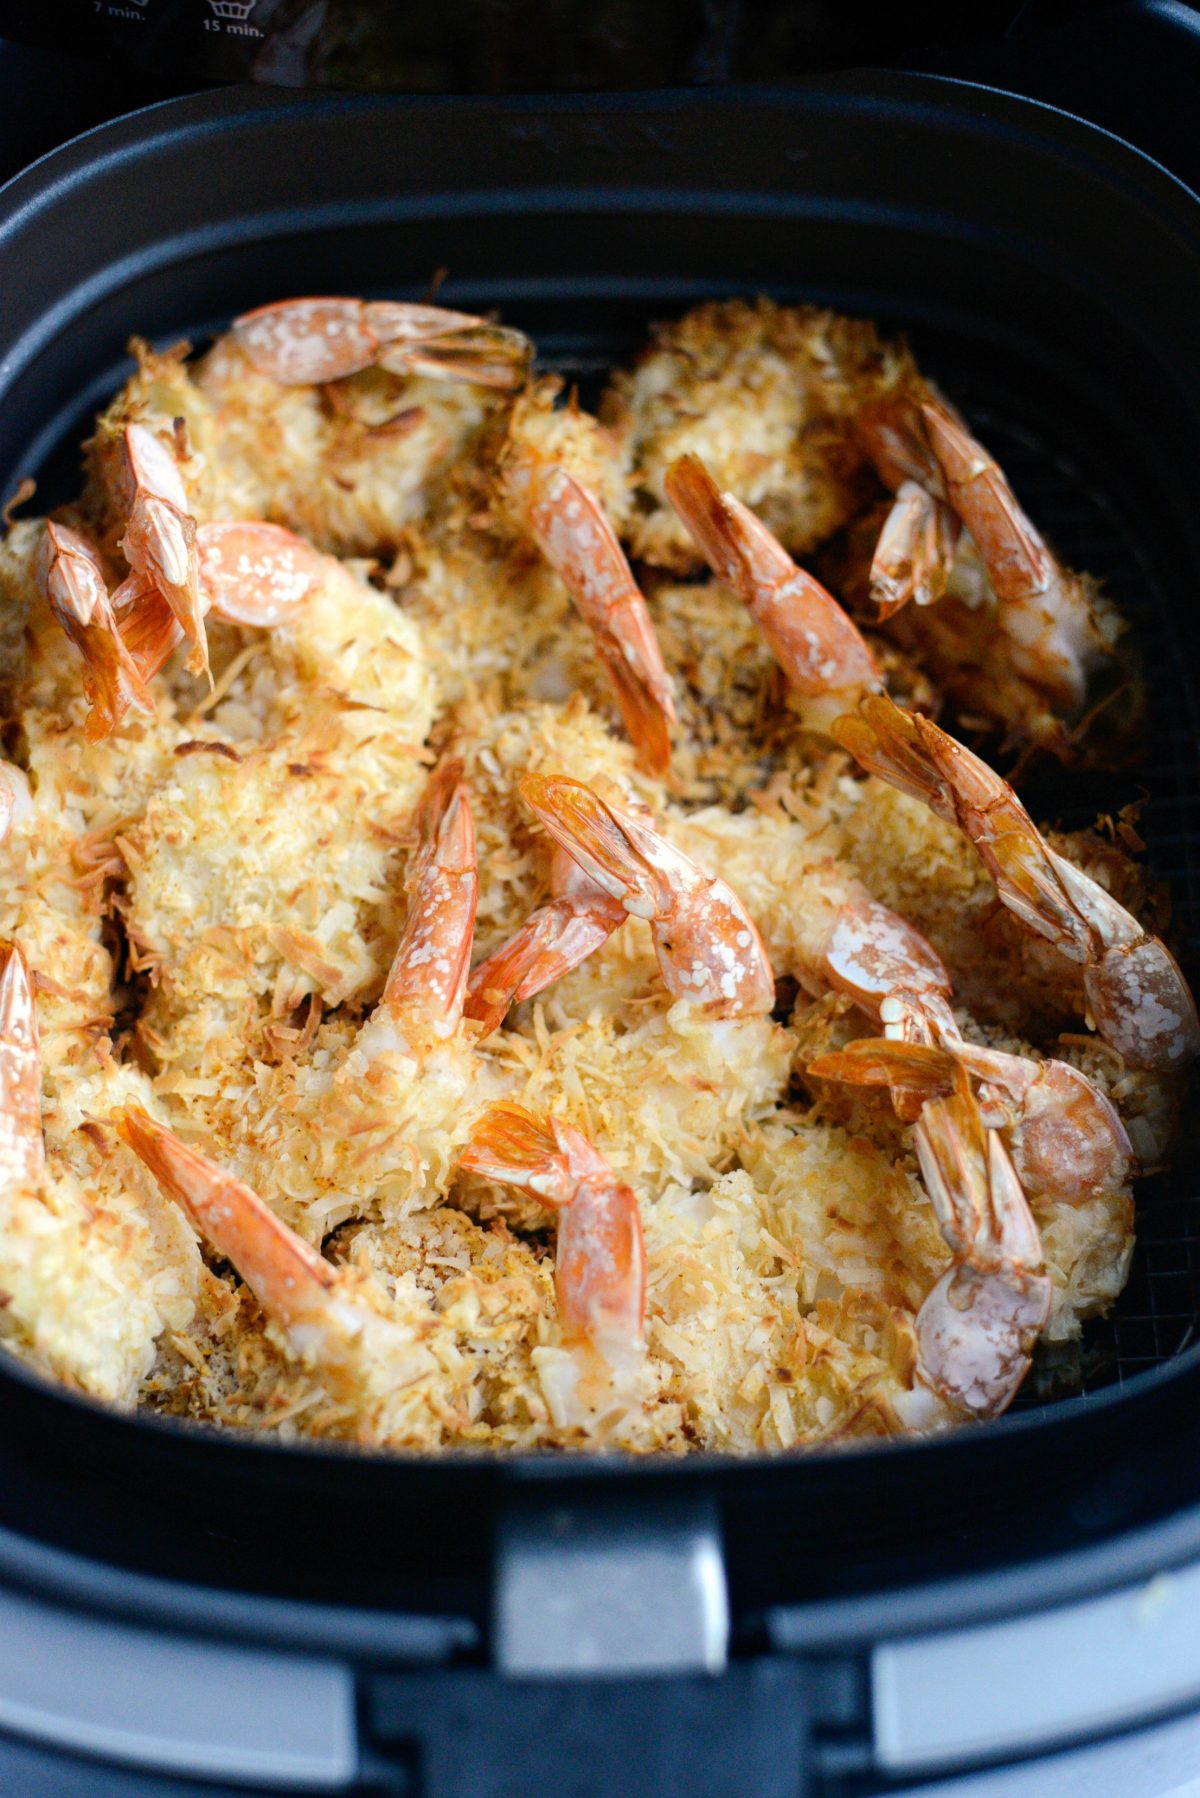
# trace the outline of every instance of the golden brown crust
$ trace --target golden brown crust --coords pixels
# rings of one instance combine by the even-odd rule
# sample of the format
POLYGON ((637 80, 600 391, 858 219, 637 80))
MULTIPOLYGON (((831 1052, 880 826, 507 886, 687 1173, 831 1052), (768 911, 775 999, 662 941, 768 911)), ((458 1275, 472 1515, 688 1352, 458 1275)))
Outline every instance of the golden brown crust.
MULTIPOLYGON (((1130 1069, 1085 1030, 1079 973, 1017 928, 962 834, 797 728, 780 675, 742 606, 715 581, 649 577, 645 591, 679 709, 669 774, 639 771, 586 626, 526 536, 514 483, 522 454, 552 457, 597 497, 634 556, 681 576, 699 569, 660 485, 674 456, 695 451, 799 554, 825 540, 879 490, 845 421, 866 386, 905 380, 909 363, 865 325, 813 309, 733 302, 699 308, 656 334, 632 372, 614 375, 597 421, 548 381, 515 398, 372 370, 321 389, 279 389, 223 339, 199 363, 139 346, 137 373, 98 421, 77 521, 97 532, 114 579, 120 576, 119 442, 127 423, 145 423, 171 445, 199 519, 268 517, 359 563, 330 561, 303 617, 268 634, 210 622, 213 694, 174 660, 153 683, 153 707, 98 744, 85 742, 82 668, 32 579, 39 525, 15 524, 0 545, 0 686, 6 747, 30 777, 33 807, 0 847, 0 937, 20 940, 33 973, 41 1028, 47 1181, 0 1204, 0 1318, 7 1347, 77 1389, 223 1427, 410 1449, 616 1446, 638 1452, 767 1451, 895 1433, 911 1425, 919 1305, 950 1261, 918 1172, 912 1133, 881 1092, 810 1079, 808 1062, 878 1028, 818 978, 823 943, 847 893, 864 891, 921 930, 946 964, 967 1040, 1014 1053, 1070 1059, 1117 1105, 1144 1165, 1162 1164, 1175 1138, 1179 1081, 1130 1069), (551 850, 517 788, 525 773, 564 774, 647 805, 667 839, 735 888, 762 934, 779 984, 776 1017, 713 1021, 664 993, 648 926, 636 919, 483 1042, 472 1024, 368 1052, 363 1034, 404 922, 415 805, 431 762, 461 756, 480 856, 476 959, 503 943, 548 892, 551 850), (564 1352, 554 1301, 552 1213, 455 1166, 475 1116, 501 1096, 583 1129, 641 1203, 648 1262, 647 1360, 637 1391, 583 1426, 555 1410, 564 1352), (115 1138, 106 1118, 139 1104, 245 1181, 333 1265, 332 1288, 358 1321, 352 1377, 287 1339, 115 1138)), ((1033 1203, 1054 1292, 1048 1337, 1068 1341, 1122 1289, 1133 1243, 1133 1201, 1127 1185, 1071 1204, 1033 1203)), ((1051 839, 1153 928, 1162 927, 1155 898, 1115 832, 1051 839)), ((911 662, 884 656, 889 683, 933 707, 941 692, 914 636, 911 662)))

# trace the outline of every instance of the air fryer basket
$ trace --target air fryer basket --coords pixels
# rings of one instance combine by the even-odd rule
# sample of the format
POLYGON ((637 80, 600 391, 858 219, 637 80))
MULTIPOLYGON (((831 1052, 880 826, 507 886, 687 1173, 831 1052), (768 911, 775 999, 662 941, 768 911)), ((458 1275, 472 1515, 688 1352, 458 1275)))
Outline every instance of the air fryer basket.
MULTIPOLYGON (((1076 120, 983 89, 922 77, 867 75, 804 90, 546 101, 403 101, 222 92, 169 103, 80 138, 0 193, 0 494, 36 472, 47 500, 69 491, 86 418, 120 380, 128 335, 201 340, 240 310, 271 297, 315 291, 419 296, 441 266, 447 305, 499 309, 538 340, 545 363, 589 380, 637 347, 648 323, 708 297, 740 293, 822 301, 908 331, 920 358, 973 419, 1066 559, 1101 576, 1132 620, 1152 679, 1153 754, 1145 768, 1099 783, 1040 766, 1022 786, 1034 812, 1078 827, 1148 791, 1141 821, 1155 871, 1172 882, 1180 947, 1200 922, 1197 858, 1200 523, 1192 474, 1200 427, 1200 206, 1161 169, 1076 120)), ((384 1540, 406 1544, 367 1585, 373 1605, 429 1594, 423 1543, 451 1558, 465 1589, 485 1563, 498 1508, 541 1492, 634 1496, 643 1509, 686 1493, 720 1502, 733 1587, 752 1607, 879 1583, 882 1551, 865 1551, 863 1529, 884 1527, 866 1462, 886 1471, 894 1570, 936 1541, 943 1575, 1026 1553, 1035 1512, 1039 1545, 1099 1539, 1117 1516, 1148 1515, 1192 1462, 1165 1464, 1167 1429, 1195 1410, 1200 1373, 1196 1157, 1186 1142, 1171 1173, 1139 1184, 1139 1246, 1132 1279, 1112 1318, 1092 1329, 1072 1395, 1050 1403, 1036 1390, 1008 1418, 934 1442, 753 1461, 417 1460, 255 1447, 154 1421, 115 1418, 0 1367, 0 1428, 30 1459, 91 1469, 88 1524, 127 1565, 187 1566, 216 1584, 321 1583, 307 1548, 331 1504, 380 1517, 384 1540), (123 1527, 124 1485, 135 1467, 172 1499, 172 1534, 123 1527), (1137 1451, 1137 1485, 1113 1485, 1115 1443, 1137 1451), (1106 1480, 1103 1497, 1064 1511, 1052 1498, 1106 1480)), ((0 1562, 13 1489, 0 1492, 0 1562)))

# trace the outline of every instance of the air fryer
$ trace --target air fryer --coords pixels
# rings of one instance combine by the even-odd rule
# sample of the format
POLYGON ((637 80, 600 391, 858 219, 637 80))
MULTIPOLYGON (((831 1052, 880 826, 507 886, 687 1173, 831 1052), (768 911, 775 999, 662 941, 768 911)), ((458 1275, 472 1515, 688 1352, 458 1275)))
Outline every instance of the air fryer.
MULTIPOLYGON (((103 1411, 6 1362, 0 1373, 0 1761, 14 1791, 351 1790, 452 1798, 528 1791, 831 1794, 1002 1789, 947 1779, 1019 1777, 1021 1759, 1069 1789, 1129 1792, 1177 1738, 1148 1724, 1200 1698, 1200 1645, 1190 1627, 1200 1575, 1200 1487, 1192 1425, 1200 1384, 1196 1154, 1185 1143, 1172 1172, 1140 1183, 1138 1256, 1127 1291, 1072 1364, 1041 1363, 1020 1406, 1000 1421, 929 1442, 748 1460, 394 1458, 239 1441, 103 1411), (1082 1744, 1137 1728, 1101 1765, 1082 1744)), ((1191 468, 1200 419, 1196 309, 1200 200, 1125 144, 1053 110, 955 80, 875 73, 795 87, 501 100, 218 91, 169 102, 102 128, 19 176, 1 196, 0 324, 0 490, 34 473, 47 501, 68 490, 84 421, 120 378, 129 330, 199 341, 268 292, 420 293, 432 268, 450 267, 445 304, 501 311, 530 330, 548 364, 578 375, 626 355, 652 320, 719 292, 819 300, 899 327, 1004 459, 1031 509, 1072 562, 1095 570, 1131 617, 1155 682, 1153 755, 1105 805, 1146 794, 1141 826, 1186 942, 1197 926, 1198 644, 1192 623, 1200 544, 1191 468)), ((1100 794, 1044 771, 1025 790, 1034 811, 1090 823, 1100 794)))

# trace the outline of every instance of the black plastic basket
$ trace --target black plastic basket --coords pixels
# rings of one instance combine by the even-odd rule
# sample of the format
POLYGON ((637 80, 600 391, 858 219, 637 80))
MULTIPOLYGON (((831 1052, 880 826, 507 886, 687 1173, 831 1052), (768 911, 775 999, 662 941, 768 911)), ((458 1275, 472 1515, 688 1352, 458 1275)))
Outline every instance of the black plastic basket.
MULTIPOLYGON (((1033 512, 1071 560, 1095 570, 1135 619, 1154 679, 1155 748, 1144 828, 1187 928, 1196 924, 1200 541, 1193 448, 1200 439, 1200 205, 1172 177, 1101 132, 1002 94, 929 78, 869 74, 806 90, 477 102, 294 98, 228 91, 157 107, 77 140, 0 194, 0 490, 35 472, 54 488, 91 409, 119 382, 129 333, 202 338, 244 307, 293 291, 421 294, 433 269, 449 266, 445 304, 500 309, 537 337, 547 361, 596 368, 641 340, 647 322, 717 293, 817 299, 899 325, 1007 461, 1033 512)), ((836 1600, 851 1632, 879 1605, 927 1618, 1012 1604, 1017 1565, 1054 1558, 1042 1596, 1161 1564, 1160 1519, 1173 1510, 1171 1553, 1197 1538, 1195 1456, 1179 1440, 1200 1395, 1195 1256, 1198 1174, 1189 1148, 1169 1180, 1142 1188, 1140 1259, 1079 1396, 933 1442, 732 1462, 712 1457, 638 1464, 590 1457, 427 1460, 248 1444, 141 1418, 117 1418, 7 1366, 0 1370, 0 1571, 33 1564, 31 1539, 124 1569, 103 1600, 196 1620, 231 1616, 229 1593, 273 1595, 279 1607, 235 1606, 238 1630, 286 1632, 289 1606, 305 1643, 336 1627, 384 1644, 400 1612, 451 1615, 466 1628, 447 1652, 475 1652, 488 1623, 496 1548, 514 1518, 544 1508, 629 1511, 645 1521, 699 1505, 720 1520, 737 1642, 752 1643, 787 1617, 798 1631, 836 1600), (371 1561, 314 1559, 310 1546, 348 1516, 371 1561), (84 1476, 86 1508, 67 1494, 84 1476)), ((95 1602, 95 1568, 48 1561, 44 1578, 77 1579, 81 1602, 95 1602)))

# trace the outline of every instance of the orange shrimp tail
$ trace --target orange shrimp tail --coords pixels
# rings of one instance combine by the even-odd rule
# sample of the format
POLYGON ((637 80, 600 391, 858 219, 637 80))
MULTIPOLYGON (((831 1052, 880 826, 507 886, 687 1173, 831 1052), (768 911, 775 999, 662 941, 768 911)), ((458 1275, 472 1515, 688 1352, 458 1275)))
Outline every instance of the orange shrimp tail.
POLYGON ((835 598, 796 563, 765 525, 733 495, 722 492, 698 458, 689 454, 672 464, 665 481, 666 494, 700 547, 717 578, 731 585, 745 604, 792 687, 811 700, 882 685, 878 667, 861 634, 835 598))
POLYGON ((50 520, 39 553, 36 573, 53 615, 84 660, 84 691, 90 705, 84 732, 88 741, 99 741, 113 733, 131 704, 149 711, 153 706, 136 662, 124 644, 96 551, 84 534, 50 520))
POLYGON ((143 424, 127 425, 124 435, 125 482, 129 511, 120 547, 133 572, 157 587, 172 609, 192 647, 187 664, 192 673, 210 674, 196 543, 197 525, 188 508, 187 496, 175 457, 156 435, 143 424))
POLYGON ((81 649, 85 660, 84 692, 89 702, 89 711, 83 727, 86 741, 97 742, 109 737, 117 728, 132 704, 145 711, 153 708, 134 657, 126 651, 112 613, 108 610, 107 616, 93 628, 69 634, 81 649))
POLYGON ((551 464, 533 468, 529 484, 528 513, 531 529, 545 557, 564 582, 593 637, 599 655, 611 679, 626 730, 646 765, 655 772, 664 772, 670 757, 669 725, 676 717, 672 692, 650 614, 619 541, 597 497, 559 465, 551 464))
POLYGON ((922 1170, 944 1236, 954 1252, 980 1269, 1007 1263, 1015 1268, 1034 1269, 1042 1259, 1040 1239, 1021 1185, 998 1131, 986 1128, 965 1067, 956 1064, 951 1094, 929 1101, 916 1130, 916 1145, 922 1170))
MULTIPOLYGON (((455 804, 465 797, 464 778, 464 763, 460 757, 443 760, 429 776, 414 813, 413 822, 417 838, 417 846, 411 878, 414 882, 438 855, 441 832, 455 804)), ((468 851, 462 852, 474 860, 474 839, 472 834, 468 851)))
POLYGON ((807 1074, 818 1078, 852 1084, 886 1086, 902 1085, 926 1097, 945 1096, 955 1088, 955 1060, 948 1052, 931 1045, 891 1041, 885 1038, 866 1038, 851 1043, 841 1050, 821 1055, 807 1064, 807 1074))
POLYGON ((567 777, 525 774, 518 783, 521 796, 574 861, 613 897, 635 902, 628 909, 650 919, 670 900, 669 888, 636 850, 616 813, 590 787, 567 777))
POLYGON ((856 713, 848 713, 834 721, 830 731, 836 741, 853 756, 867 772, 877 775, 904 792, 923 801, 949 822, 956 821, 951 795, 929 753, 921 729, 923 721, 882 694, 865 697, 856 713))
POLYGON ((685 524, 717 578, 734 587, 739 587, 745 576, 744 558, 739 554, 736 540, 731 532, 724 497, 718 484, 698 456, 688 453, 671 464, 664 479, 664 491, 669 502, 685 524))
POLYGON ((623 723, 644 767, 651 773, 664 774, 670 764, 671 746, 669 723, 675 716, 674 703, 668 688, 639 674, 625 659, 621 649, 598 643, 597 648, 612 683, 617 704, 623 723))
POLYGON ((484 1036, 497 1029, 511 1006, 533 996, 568 973, 601 947, 626 918, 625 910, 599 891, 596 905, 586 911, 571 903, 554 901, 534 912, 512 939, 476 966, 470 977, 464 1014, 484 1024, 484 1036))
POLYGON ((870 596, 878 608, 880 622, 884 622, 910 602, 924 607, 936 602, 944 592, 953 563, 959 532, 957 515, 915 482, 906 481, 900 486, 877 543, 870 570, 870 596))
POLYGON ((123 646, 141 682, 148 683, 163 668, 175 649, 183 640, 183 631, 168 603, 154 586, 135 573, 117 588, 112 597, 113 618, 123 646))
POLYGON ((283 385, 322 385, 351 376, 375 364, 399 374, 423 373, 437 379, 458 380, 501 390, 521 386, 532 358, 532 344, 520 333, 476 316, 425 305, 315 295, 262 306, 234 320, 232 336, 256 370, 283 385))
POLYGON ((257 1194, 221 1169, 219 1165, 189 1146, 139 1107, 130 1107, 112 1116, 118 1132, 155 1178, 164 1192, 181 1206, 199 1232, 235 1267, 264 1307, 285 1328, 320 1321, 325 1313, 327 1290, 334 1276, 327 1263, 271 1211, 257 1194))
POLYGON ((560 1211, 555 1276, 559 1315, 566 1341, 587 1341, 604 1356, 613 1356, 641 1346, 645 1307, 645 1250, 639 1209, 633 1191, 618 1179, 605 1160, 580 1132, 556 1119, 543 1121, 519 1105, 504 1103, 491 1107, 476 1126, 459 1168, 517 1187, 560 1211))
POLYGON ((565 1340, 585 1340, 608 1358, 642 1345, 645 1319, 646 1269, 644 1238, 638 1203, 632 1189, 611 1177, 582 1184, 560 1218, 556 1260, 556 1295, 565 1340))
POLYGON ((978 546, 999 601, 1027 599, 1053 574, 1053 563, 1044 541, 1022 510, 1002 470, 947 407, 931 398, 921 406, 922 419, 951 501, 978 546))
POLYGON ((542 908, 531 916, 509 942, 503 945, 477 965, 470 975, 463 1015, 483 1025, 482 1036, 490 1035, 498 1028, 516 1000, 518 990, 549 951, 552 920, 551 908, 542 908))
POLYGON ((519 331, 474 319, 451 332, 443 329, 415 342, 393 342, 378 357, 381 366, 394 372, 421 374, 431 379, 466 383, 499 391, 511 391, 524 384, 532 359, 532 343, 519 331))
POLYGON ((459 760, 445 763, 431 777, 416 813, 418 843, 409 884, 409 913, 384 990, 383 1001, 394 1014, 408 1010, 437 1023, 455 1023, 461 1015, 468 977, 478 894, 478 876, 473 818, 459 760))
POLYGON ((930 391, 910 361, 897 383, 886 393, 861 408, 854 422, 854 436, 873 464, 882 483, 895 494, 907 480, 941 496, 942 485, 941 472, 923 428, 919 407, 930 391))
POLYGON ((515 1103, 503 1102, 491 1106, 474 1127, 471 1139, 459 1160, 459 1169, 526 1191, 554 1208, 569 1202, 571 1185, 553 1126, 515 1103))

